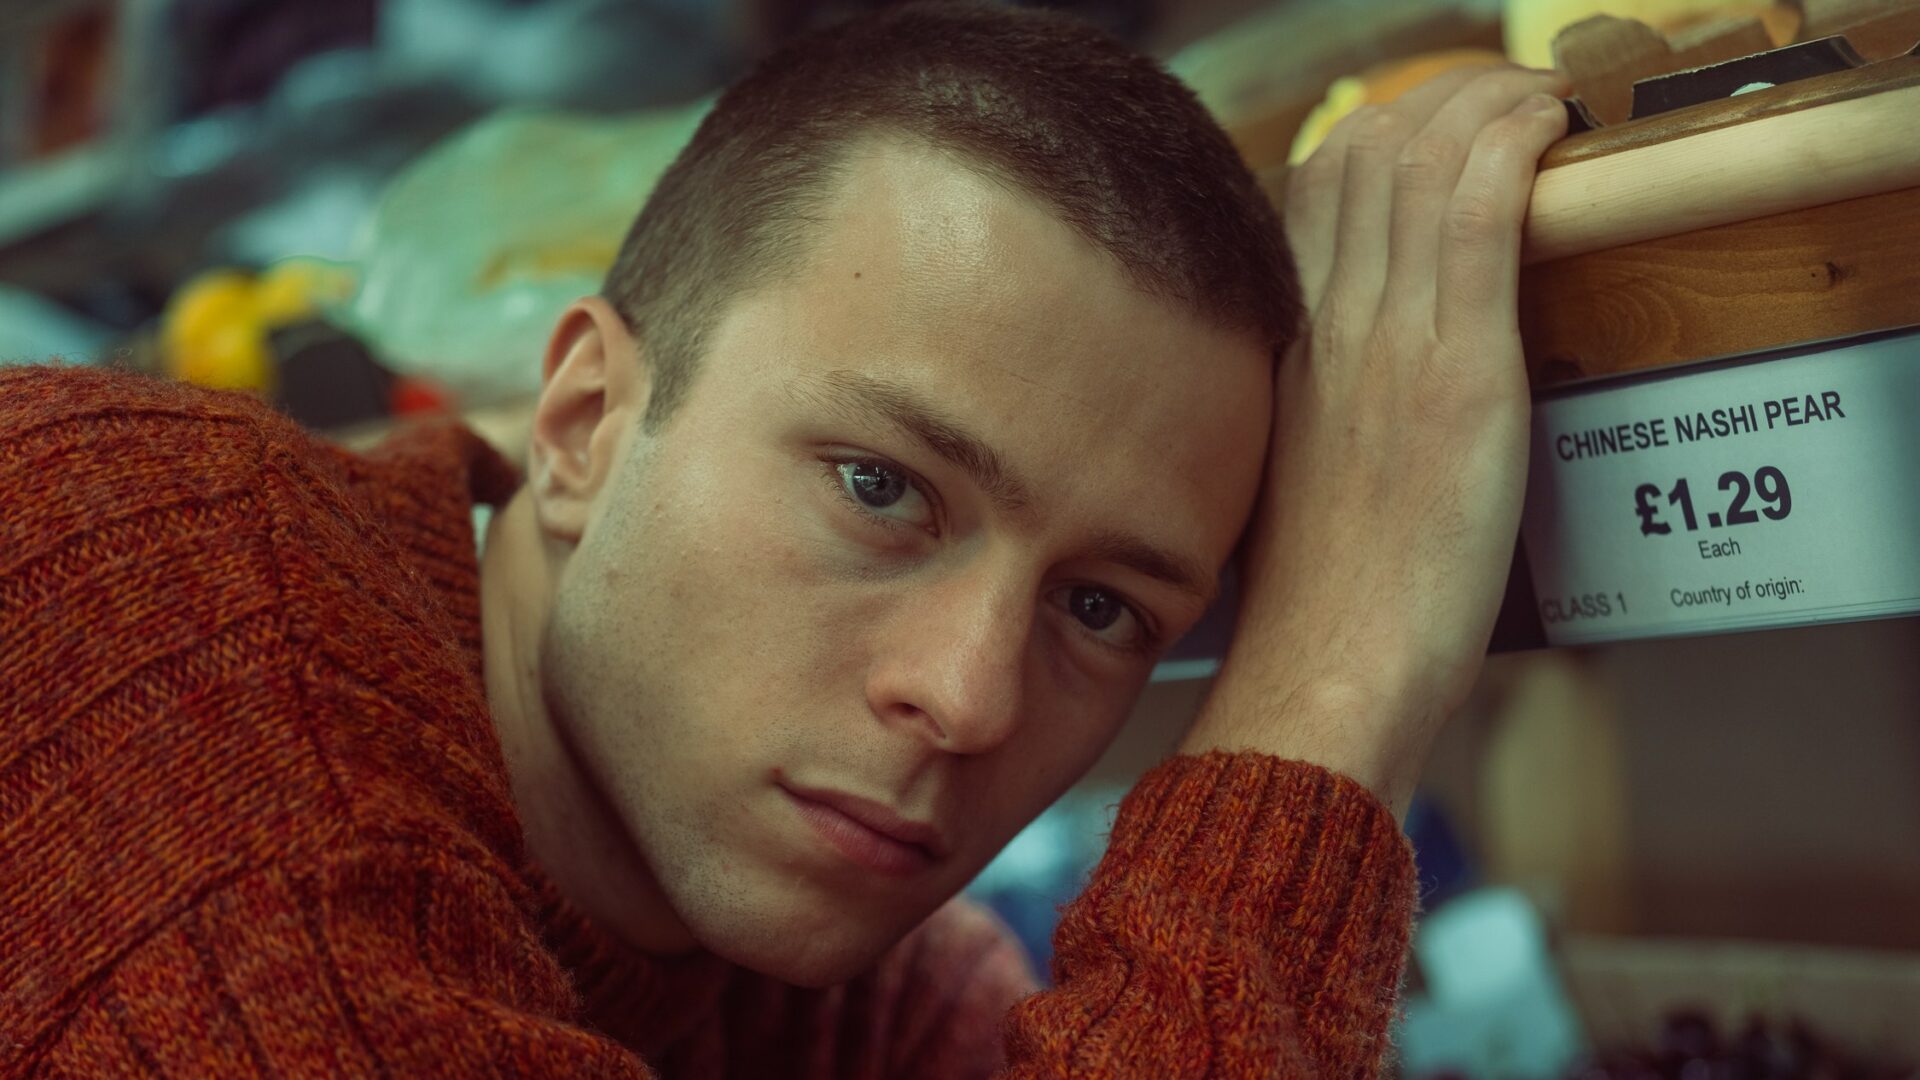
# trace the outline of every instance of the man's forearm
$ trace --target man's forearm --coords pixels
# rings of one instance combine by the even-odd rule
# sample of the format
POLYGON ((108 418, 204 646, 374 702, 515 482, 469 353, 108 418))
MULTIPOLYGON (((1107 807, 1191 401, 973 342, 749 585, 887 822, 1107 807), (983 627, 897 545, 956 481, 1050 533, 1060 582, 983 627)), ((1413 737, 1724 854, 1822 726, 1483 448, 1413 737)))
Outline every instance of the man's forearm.
POLYGON ((1449 708, 1444 694, 1422 675, 1411 648, 1385 637, 1386 625, 1374 619, 1358 626, 1338 612, 1305 612, 1296 608, 1288 619, 1262 620, 1258 612, 1245 613, 1227 658, 1179 751, 1198 756, 1213 750, 1253 751, 1321 766, 1359 782, 1402 818, 1420 773, 1431 736, 1449 708))
POLYGON ((1399 819, 1404 818, 1427 750, 1424 738, 1415 746, 1413 740, 1437 725, 1416 718, 1423 706, 1389 696, 1355 683, 1264 681, 1257 677, 1232 677, 1224 670, 1178 750, 1183 754, 1202 755, 1215 750, 1233 752, 1252 751, 1320 766, 1356 781, 1374 793, 1399 819))

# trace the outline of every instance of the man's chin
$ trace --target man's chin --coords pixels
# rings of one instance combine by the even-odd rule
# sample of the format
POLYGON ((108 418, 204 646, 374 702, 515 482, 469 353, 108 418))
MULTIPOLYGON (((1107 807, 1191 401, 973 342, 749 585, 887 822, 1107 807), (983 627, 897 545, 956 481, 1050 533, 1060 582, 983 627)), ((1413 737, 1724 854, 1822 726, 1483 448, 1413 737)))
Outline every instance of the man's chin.
POLYGON ((750 919, 694 918, 688 921, 702 947, 733 964, 799 987, 818 988, 839 985, 872 969, 898 939, 877 936, 875 929, 847 913, 810 911, 775 913, 763 910, 750 919))
POLYGON ((890 881, 817 867, 783 849, 768 850, 745 844, 730 848, 714 842, 693 853, 694 857, 678 864, 670 860, 659 876, 673 911, 703 949, 739 966, 802 988, 838 985, 869 971, 947 898, 928 895, 932 881, 911 881, 905 889, 890 881))
POLYGON ((872 969, 893 943, 848 943, 843 945, 816 939, 809 942, 789 940, 778 943, 751 943, 743 946, 724 942, 708 946, 712 952, 742 967, 795 986, 806 988, 824 988, 844 983, 872 969))

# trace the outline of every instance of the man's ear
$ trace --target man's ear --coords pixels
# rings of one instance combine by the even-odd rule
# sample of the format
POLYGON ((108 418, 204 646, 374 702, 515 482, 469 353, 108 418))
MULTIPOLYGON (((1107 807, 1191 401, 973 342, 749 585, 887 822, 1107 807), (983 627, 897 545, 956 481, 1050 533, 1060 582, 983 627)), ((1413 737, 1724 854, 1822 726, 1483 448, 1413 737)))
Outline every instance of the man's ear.
POLYGON ((575 301, 559 319, 543 359, 543 389, 535 409, 529 444, 528 480, 541 533, 576 544, 583 535, 599 493, 603 490, 624 444, 646 407, 651 380, 642 351, 622 317, 603 298, 595 296, 575 301))

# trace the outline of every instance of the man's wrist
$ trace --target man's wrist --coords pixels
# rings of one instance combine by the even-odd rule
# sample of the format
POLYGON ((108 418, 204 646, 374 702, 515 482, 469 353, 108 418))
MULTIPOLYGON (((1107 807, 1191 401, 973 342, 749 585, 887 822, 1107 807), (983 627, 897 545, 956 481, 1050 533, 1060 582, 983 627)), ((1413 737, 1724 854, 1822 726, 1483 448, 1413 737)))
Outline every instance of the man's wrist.
POLYGON ((1252 751, 1317 765, 1351 778, 1369 789, 1399 817, 1403 817, 1422 770, 1427 749, 1442 717, 1436 700, 1405 685, 1394 686, 1383 681, 1342 678, 1280 683, 1238 675, 1230 663, 1220 674, 1179 750, 1186 754, 1252 751))

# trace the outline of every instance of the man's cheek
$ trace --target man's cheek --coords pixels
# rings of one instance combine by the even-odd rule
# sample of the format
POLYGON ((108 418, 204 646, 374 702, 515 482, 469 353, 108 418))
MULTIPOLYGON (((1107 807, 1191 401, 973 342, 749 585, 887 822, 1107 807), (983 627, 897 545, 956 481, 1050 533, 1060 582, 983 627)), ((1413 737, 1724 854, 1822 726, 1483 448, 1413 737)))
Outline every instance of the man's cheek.
POLYGON ((1035 721, 1025 726, 1029 738, 1024 757, 1032 763, 1035 789, 1053 794, 1077 782, 1113 744, 1129 713, 1126 700, 1104 690, 1089 696, 1054 696, 1050 701, 1034 706, 1035 721))

